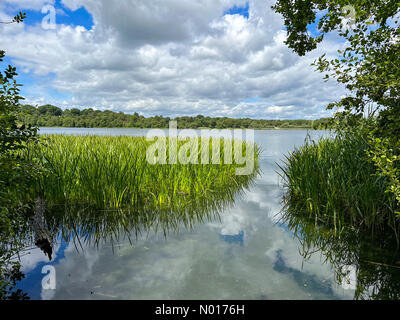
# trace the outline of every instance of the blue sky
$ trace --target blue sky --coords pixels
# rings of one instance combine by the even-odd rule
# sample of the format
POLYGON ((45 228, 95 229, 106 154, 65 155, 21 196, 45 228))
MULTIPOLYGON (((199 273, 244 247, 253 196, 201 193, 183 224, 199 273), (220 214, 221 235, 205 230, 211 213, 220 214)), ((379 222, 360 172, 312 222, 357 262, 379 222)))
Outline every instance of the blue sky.
MULTIPOLYGON (((54 6, 57 12, 56 18, 57 24, 64 24, 74 26, 82 26, 89 30, 93 27, 93 21, 92 17, 87 10, 83 6, 75 11, 73 11, 63 5, 60 0, 56 0, 54 6)), ((25 21, 26 25, 34 25, 42 22, 42 20, 46 14, 43 14, 41 11, 29 9, 26 9, 22 8, 18 8, 27 14, 27 18, 25 21)), ((19 13, 14 8, 10 8, 10 13, 15 14, 19 13)))
MULTIPOLYGON (((56 74, 52 73, 42 76, 36 76, 31 73, 26 73, 19 71, 18 82, 24 85, 21 89, 22 96, 30 96, 35 94, 39 89, 43 96, 51 97, 51 99, 58 100, 71 99, 71 94, 67 93, 63 93, 56 89, 50 87, 38 89, 38 83, 50 83, 55 79, 56 74)), ((84 7, 82 7, 74 11, 70 10, 62 4, 60 0, 56 0, 54 6, 57 12, 56 19, 56 23, 72 26, 82 26, 89 30, 93 27, 93 18, 84 7)), ((47 14, 37 10, 19 8, 17 10, 9 8, 8 12, 12 15, 16 15, 20 9, 28 16, 24 22, 28 26, 34 26, 38 24, 41 24, 43 19, 47 14)), ((0 65, 3 69, 9 64, 15 65, 15 61, 12 58, 6 57, 0 65)))
POLYGON ((231 8, 227 10, 226 10, 224 14, 228 14, 230 15, 235 14, 239 14, 247 18, 249 18, 249 3, 247 2, 245 6, 236 6, 236 5, 231 8))
MULTIPOLYGON (((18 75, 16 79, 18 84, 23 84, 20 88, 22 97, 37 95, 43 96, 43 103, 45 103, 47 97, 58 101, 62 100, 71 99, 71 94, 66 92, 61 92, 55 88, 51 86, 44 86, 39 84, 53 83, 52 82, 56 78, 56 74, 52 73, 47 73, 49 74, 39 76, 31 73, 25 73, 17 69, 18 75)), ((9 65, 15 65, 16 61, 12 58, 6 56, 4 60, 0 63, 0 67, 3 71, 9 65)), ((26 102, 22 99, 21 103, 23 104, 26 102)), ((35 105, 41 105, 41 103, 36 103, 35 105)))
MULTIPOLYGON (((315 73, 310 65, 317 56, 318 52, 301 59, 283 44, 285 38, 282 20, 263 0, 195 0, 191 2, 170 0, 127 0, 122 2, 114 0, 55 0, 57 30, 43 30, 41 23, 46 14, 41 11, 47 0, 21 0, 22 5, 16 6, 14 0, 4 0, 5 4, 0 4, 0 19, 6 19, 5 15, 12 16, 20 10, 26 12, 28 17, 23 25, 5 26, 0 27, 0 35, 4 40, 3 45, 8 55, 6 62, 17 66, 20 75, 18 81, 24 85, 22 93, 26 98, 26 102, 35 105, 50 103, 65 108, 81 108, 90 107, 103 110, 107 109, 131 113, 136 112, 148 116, 156 114, 171 116, 202 114, 209 116, 219 116, 282 119, 304 118, 311 119, 327 116, 324 106, 344 92, 335 85, 326 85, 319 74, 315 73)), ((332 55, 339 43, 332 43, 328 48, 332 55)))

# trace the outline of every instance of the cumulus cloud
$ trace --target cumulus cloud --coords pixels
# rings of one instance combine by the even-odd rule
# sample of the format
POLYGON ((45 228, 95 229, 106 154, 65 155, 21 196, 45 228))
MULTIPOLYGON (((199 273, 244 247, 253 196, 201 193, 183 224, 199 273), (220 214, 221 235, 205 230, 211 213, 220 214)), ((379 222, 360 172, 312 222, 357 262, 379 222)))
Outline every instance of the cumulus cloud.
MULTIPOLYGON (((67 107, 88 107, 140 113, 147 115, 161 114, 170 116, 203 114, 213 116, 268 118, 316 118, 327 115, 324 106, 342 95, 344 91, 334 83, 327 84, 322 81, 322 75, 315 73, 310 65, 323 51, 332 54, 340 47, 340 43, 332 41, 318 51, 300 58, 284 45, 285 34, 281 17, 272 11, 264 0, 249 0, 249 18, 236 14, 224 14, 230 7, 246 5, 244 0, 200 0, 196 1, 166 0, 121 1, 97 0, 62 0, 66 9, 76 10, 83 6, 92 16, 94 24, 90 31, 80 26, 58 25, 57 30, 43 30, 40 25, 29 25, 0 26, 3 47, 22 71, 37 76, 52 75, 51 80, 39 85, 49 87, 71 97, 67 99, 52 96, 44 97, 29 90, 28 102, 46 100, 67 107), (258 98, 257 104, 245 101, 258 98)), ((43 1, 18 2, 21 8, 39 8, 43 1)), ((11 4, 18 1, 6 0, 11 4)))

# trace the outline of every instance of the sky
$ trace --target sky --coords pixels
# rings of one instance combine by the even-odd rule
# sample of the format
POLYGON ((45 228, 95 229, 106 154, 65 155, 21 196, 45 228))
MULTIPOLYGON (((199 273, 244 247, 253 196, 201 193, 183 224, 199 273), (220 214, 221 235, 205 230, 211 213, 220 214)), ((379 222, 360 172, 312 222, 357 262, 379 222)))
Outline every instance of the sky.
POLYGON ((28 103, 34 105, 51 104, 64 108, 90 108, 141 114, 145 116, 161 115, 173 117, 187 115, 223 116, 236 118, 275 119, 316 119, 332 115, 324 106, 345 96, 345 90, 334 81, 324 82, 323 75, 315 71, 310 64, 324 52, 329 57, 334 57, 343 44, 334 37, 328 37, 319 48, 303 57, 297 55, 284 44, 286 34, 281 16, 270 9, 276 0, 49 0, 1 0, 0 5, 0 21, 9 21, 20 10, 27 13, 27 18, 23 24, 0 25, 1 49, 6 50, 7 58, 1 67, 11 62, 16 67, 19 73, 18 81, 23 84, 22 94, 28 103))

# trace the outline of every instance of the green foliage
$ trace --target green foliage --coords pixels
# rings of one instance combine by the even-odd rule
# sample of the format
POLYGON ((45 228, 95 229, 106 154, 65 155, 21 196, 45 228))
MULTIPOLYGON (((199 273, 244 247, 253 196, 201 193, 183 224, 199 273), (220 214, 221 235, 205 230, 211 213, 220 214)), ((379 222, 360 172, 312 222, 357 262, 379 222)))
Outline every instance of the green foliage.
MULTIPOLYGON (((395 195, 400 206, 399 190, 400 186, 400 168, 398 160, 400 156, 400 62, 399 58, 400 46, 400 34, 398 16, 400 12, 400 3, 396 0, 306 0, 278 0, 273 8, 283 15, 288 32, 287 45, 300 55, 304 55, 308 52, 315 49, 328 32, 336 32, 344 40, 345 50, 338 50, 338 58, 328 58, 325 53, 314 64, 319 72, 324 73, 326 81, 333 77, 348 90, 348 95, 338 101, 330 103, 326 108, 339 110, 331 124, 339 133, 343 133, 359 131, 360 135, 367 134, 369 144, 366 150, 369 156, 364 160, 375 164, 377 172, 388 185, 381 192, 388 191, 395 195), (310 32, 310 25, 317 22, 317 32, 310 32), (346 26, 343 22, 351 16, 351 24, 346 26), (366 127, 363 119, 366 115, 370 118, 366 127)), ((325 193, 325 188, 320 190, 325 193)))
POLYGON ((19 12, 16 16, 15 15, 12 21, 4 22, 0 22, 2 24, 7 24, 18 23, 22 23, 26 18, 26 13, 19 12))
MULTIPOLYGON (((21 195, 29 189, 29 185, 38 171, 34 165, 19 158, 16 153, 26 148, 27 143, 32 143, 35 139, 36 129, 17 122, 16 116, 19 111, 21 99, 19 85, 15 79, 17 75, 16 68, 9 65, 4 71, 0 72, 0 299, 23 299, 27 297, 19 290, 13 292, 13 288, 22 275, 19 270, 19 262, 15 259, 25 240, 29 236, 27 230, 27 214, 29 210, 29 206, 21 201, 21 195)), ((25 14, 19 13, 12 21, 3 23, 21 23, 25 18, 25 14)), ((0 62, 2 62, 6 53, 0 49, 0 62)))
MULTIPOLYGON (((31 191, 26 193, 27 201, 35 199, 38 192, 45 200, 47 205, 81 204, 103 210, 145 207, 148 211, 172 209, 182 201, 193 200, 196 195, 212 201, 213 195, 230 190, 229 186, 247 186, 251 179, 258 171, 258 166, 251 176, 238 176, 234 174, 238 164, 204 165, 191 164, 187 165, 178 164, 174 165, 149 164, 146 158, 147 148, 155 142, 148 142, 145 138, 125 137, 71 136, 44 136, 43 143, 34 145, 20 154, 29 162, 35 160, 48 170, 48 174, 41 176, 36 185, 32 186, 31 191)), ((224 153, 222 148, 220 157, 224 160, 224 153)), ((185 141, 179 141, 178 146, 182 145, 185 141)))
POLYGON ((338 51, 339 58, 328 59, 324 53, 314 64, 319 72, 323 72, 327 81, 330 77, 336 78, 338 82, 344 84, 351 94, 337 102, 329 104, 328 109, 336 108, 343 108, 346 114, 356 113, 361 114, 369 109, 371 115, 375 114, 377 109, 386 110, 379 115, 384 119, 388 113, 398 119, 398 112, 392 112, 399 107, 400 81, 400 66, 398 55, 400 48, 400 40, 399 22, 394 18, 400 11, 400 3, 395 0, 388 1, 378 0, 353 1, 333 0, 329 1, 315 0, 304 1, 300 0, 278 0, 274 9, 285 17, 285 22, 288 32, 288 38, 286 42, 296 52, 301 55, 316 48, 318 43, 322 41, 325 35, 332 31, 336 31, 346 42, 346 49, 338 51), (318 21, 319 36, 315 36, 309 32, 310 24, 317 22, 317 10, 324 10, 318 21), (349 5, 354 9, 353 25, 344 27, 343 22, 348 13, 349 5))
POLYGON ((50 105, 44 105, 40 107, 39 106, 38 111, 40 115, 57 116, 61 116, 63 112, 62 111, 60 108, 50 105))
POLYGON ((322 223, 339 232, 349 225, 366 231, 372 235, 378 231, 391 230, 397 238, 399 232, 399 224, 394 214, 396 207, 396 200, 393 194, 385 192, 387 185, 387 177, 378 175, 377 169, 367 156, 369 145, 367 136, 362 136, 357 132, 344 135, 339 135, 334 138, 325 138, 316 143, 308 141, 305 145, 297 149, 288 156, 285 164, 282 169, 282 174, 287 190, 285 197, 285 203, 286 209, 303 214, 318 223, 322 223))
MULTIPOLYGON (((0 157, 9 156, 9 153, 23 147, 26 141, 31 140, 36 133, 36 130, 29 126, 22 125, 18 125, 16 115, 19 106, 19 102, 23 99, 19 94, 20 88, 19 90, 20 85, 16 82, 15 78, 17 75, 16 70, 13 66, 9 66, 4 72, 0 72, 0 157)), ((0 51, 0 62, 2 61, 5 55, 4 51, 0 51)))
MULTIPOLYGON (((398 202, 398 206, 400 209, 400 127, 400 105, 395 109, 387 109, 381 112, 378 119, 378 124, 371 133, 370 138, 370 156, 378 168, 381 175, 386 176, 389 182, 387 191, 392 192, 396 197, 398 202)), ((396 212, 400 215, 399 211, 396 212)))
POLYGON ((322 41, 324 37, 312 37, 308 32, 307 27, 316 20, 316 9, 322 10, 327 1, 295 0, 278 0, 276 4, 273 8, 275 11, 283 15, 286 28, 287 28, 287 40, 284 42, 291 48, 300 55, 305 55, 305 53, 316 48, 318 43, 322 41))
MULTIPOLYGON (((326 34, 333 31, 339 31, 341 36, 350 36, 343 24, 344 20, 353 14, 349 6, 354 8, 354 17, 351 17, 351 22, 356 24, 356 32, 364 30, 365 26, 370 26, 376 23, 383 27, 388 27, 391 19, 399 12, 399 3, 395 0, 383 1, 385 0, 283 0, 278 0, 272 8, 283 16, 285 25, 287 30, 287 39, 285 43, 297 53, 303 55, 317 48, 318 44, 324 40, 326 34), (310 32, 309 29, 311 24, 316 24, 318 33, 310 32)), ((359 43, 364 46, 367 43, 359 43)))
MULTIPOLYGON (((369 154, 375 164, 380 171, 380 173, 388 179, 389 183, 387 188, 387 192, 394 194, 397 200, 398 204, 400 204, 400 172, 399 165, 400 157, 397 152, 395 154, 393 147, 390 143, 388 139, 381 140, 380 138, 374 138, 372 134, 370 137, 370 145, 369 154)), ((398 208, 397 214, 400 215, 400 208, 398 208)))
MULTIPOLYGON (((157 116, 147 118, 136 113, 132 115, 120 112, 104 111, 89 109, 80 110, 75 108, 70 110, 63 110, 57 107, 49 105, 39 106, 38 108, 28 105, 23 105, 18 114, 18 118, 21 122, 41 127, 70 127, 93 128, 168 128, 170 119, 169 117, 157 116)), ((238 128, 261 129, 286 128, 323 129, 329 119, 309 120, 261 120, 251 119, 213 118, 199 115, 195 117, 184 116, 176 118, 181 129, 188 129, 209 128, 213 129, 238 128)))

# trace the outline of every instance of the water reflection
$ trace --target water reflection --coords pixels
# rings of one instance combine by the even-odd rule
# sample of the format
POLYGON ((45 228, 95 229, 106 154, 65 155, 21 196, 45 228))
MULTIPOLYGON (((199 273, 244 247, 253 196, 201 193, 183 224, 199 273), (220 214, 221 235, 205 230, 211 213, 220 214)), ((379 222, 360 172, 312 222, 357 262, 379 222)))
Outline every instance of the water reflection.
MULTIPOLYGON (((206 194, 201 193, 175 193, 170 195, 171 201, 169 205, 160 207, 153 202, 140 201, 140 205, 124 209, 102 210, 86 205, 70 203, 48 207, 39 198, 36 203, 34 213, 29 220, 32 236, 27 243, 27 247, 20 251, 29 254, 35 251, 31 249, 34 244, 49 259, 49 263, 58 263, 57 254, 60 245, 65 247, 73 245, 76 251, 86 255, 93 248, 111 247, 114 255, 116 249, 125 247, 133 248, 137 240, 152 234, 153 236, 159 234, 166 238, 171 234, 178 234, 180 230, 192 230, 195 225, 202 224, 211 221, 219 221, 219 214, 231 207, 250 186, 258 173, 256 169, 254 174, 242 179, 238 179, 237 183, 220 188, 216 186, 206 194)), ((19 276, 14 283, 21 280, 23 276, 19 276)), ((23 293, 19 288, 17 292, 23 293)), ((26 297, 25 293, 22 297, 26 297)))
MULTIPOLYGON (((42 290, 40 284, 43 276, 41 272, 43 266, 49 264, 48 258, 38 249, 32 250, 31 255, 23 257, 23 271, 28 278, 21 282, 20 288, 28 292, 32 299, 233 299, 370 299, 386 297, 396 299, 400 291, 396 260, 397 255, 388 244, 373 245, 365 239, 343 235, 336 237, 320 227, 316 233, 314 222, 306 223, 293 218, 284 222, 281 216, 283 191, 278 181, 277 165, 290 150, 302 144, 308 133, 304 131, 264 131, 263 135, 256 131, 256 143, 264 150, 259 159, 262 173, 248 190, 242 186, 239 198, 234 190, 224 190, 221 200, 202 203, 190 202, 184 195, 180 195, 181 203, 176 211, 157 214, 157 210, 139 210, 139 216, 133 212, 96 212, 84 207, 78 208, 70 206, 48 208, 46 215, 46 227, 55 236, 51 265, 57 269, 57 290, 42 290), (162 219, 171 214, 171 221, 162 219), (70 212, 66 215, 60 214, 65 210, 70 212)), ((133 135, 143 135, 145 131, 138 130, 129 133, 133 135)), ((322 132, 311 132, 314 137, 320 136, 322 132)))
MULTIPOLYGON (((354 300, 400 300, 400 255, 395 240, 386 235, 384 238, 372 237, 353 229, 345 230, 339 233, 333 231, 308 219, 289 209, 285 213, 282 220, 294 234, 301 244, 300 254, 306 261, 317 254, 323 256, 323 262, 333 266, 335 281, 344 288, 354 290, 354 300)), ((286 272, 293 272, 278 260, 277 267, 286 272)))
POLYGON ((55 206, 46 210, 45 219, 47 227, 50 233, 59 237, 58 241, 73 242, 83 248, 83 243, 87 245, 98 246, 102 243, 117 243, 126 239, 132 244, 133 239, 150 232, 159 233, 166 237, 171 233, 178 233, 180 229, 191 230, 197 224, 219 219, 219 213, 232 206, 237 198, 252 183, 250 178, 246 183, 234 185, 225 188, 224 192, 207 193, 207 196, 194 194, 190 195, 175 195, 168 209, 161 209, 154 206, 143 205, 128 209, 106 210, 99 210, 94 208, 69 204, 60 206, 55 206))

